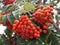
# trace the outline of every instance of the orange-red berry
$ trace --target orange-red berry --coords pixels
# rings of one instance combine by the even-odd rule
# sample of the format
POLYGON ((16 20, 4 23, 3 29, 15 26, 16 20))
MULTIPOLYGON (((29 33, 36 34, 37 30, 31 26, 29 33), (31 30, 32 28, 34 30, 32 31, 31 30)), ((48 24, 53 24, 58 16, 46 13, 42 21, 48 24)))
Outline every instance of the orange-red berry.
POLYGON ((13 30, 19 37, 23 38, 27 38, 31 39, 40 37, 40 31, 41 33, 39 26, 37 30, 36 28, 29 19, 28 16, 21 16, 19 21, 17 20, 15 20, 13 26, 13 30), (17 25, 18 23, 18 27, 17 25))
POLYGON ((43 30, 43 33, 46 34, 47 32, 47 30, 43 30))

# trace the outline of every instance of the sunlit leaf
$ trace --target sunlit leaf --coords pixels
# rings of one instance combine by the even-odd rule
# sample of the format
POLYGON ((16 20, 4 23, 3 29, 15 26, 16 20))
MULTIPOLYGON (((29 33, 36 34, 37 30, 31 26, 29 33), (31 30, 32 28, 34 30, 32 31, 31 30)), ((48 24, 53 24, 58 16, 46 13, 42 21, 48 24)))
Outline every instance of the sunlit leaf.
POLYGON ((6 24, 7 16, 5 15, 2 16, 2 22, 3 20, 4 24, 6 24))
POLYGON ((26 2, 25 1, 24 8, 26 11, 29 11, 34 9, 34 5, 30 3, 26 2))

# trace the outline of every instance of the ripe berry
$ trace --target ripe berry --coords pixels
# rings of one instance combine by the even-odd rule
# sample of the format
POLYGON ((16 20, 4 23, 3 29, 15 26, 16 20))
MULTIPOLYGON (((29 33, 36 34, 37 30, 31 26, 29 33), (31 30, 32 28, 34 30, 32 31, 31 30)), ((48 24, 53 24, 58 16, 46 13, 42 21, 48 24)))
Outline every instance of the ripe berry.
POLYGON ((41 5, 36 8, 45 8, 43 7, 45 6, 41 5))
POLYGON ((29 36, 30 39, 33 39, 33 36, 29 36))
POLYGON ((9 0, 10 3, 13 3, 15 1, 13 0, 9 0))
POLYGON ((11 4, 16 0, 4 0, 3 4, 6 6, 6 5, 11 4))
POLYGON ((40 35, 36 33, 35 32, 34 37, 40 37, 40 35))
POLYGON ((40 28, 39 30, 35 28, 35 27, 29 19, 28 16, 22 16, 21 15, 20 20, 15 20, 13 26, 13 30, 17 35, 18 36, 22 38, 27 38, 31 39, 40 37, 40 28), (18 23, 18 27, 17 25, 18 23))
POLYGON ((16 20, 15 19, 14 24, 18 24, 19 22, 20 21, 16 20))
POLYGON ((48 29, 48 26, 44 25, 43 27, 44 29, 48 29))
POLYGON ((51 5, 50 3, 50 7, 53 7, 52 3, 51 5))
POLYGON ((49 22, 52 24, 55 22, 51 19, 49 19, 49 22))
POLYGON ((43 33, 46 34, 47 32, 47 30, 43 30, 43 33))
POLYGON ((37 9, 32 15, 33 16, 32 19, 34 21, 38 24, 42 26, 42 29, 46 29, 47 31, 48 27, 48 23, 53 23, 53 19, 52 21, 51 16, 53 8, 54 7, 45 7, 42 5, 40 6, 38 6, 37 9), (42 8, 42 9, 41 10, 41 8, 42 8))

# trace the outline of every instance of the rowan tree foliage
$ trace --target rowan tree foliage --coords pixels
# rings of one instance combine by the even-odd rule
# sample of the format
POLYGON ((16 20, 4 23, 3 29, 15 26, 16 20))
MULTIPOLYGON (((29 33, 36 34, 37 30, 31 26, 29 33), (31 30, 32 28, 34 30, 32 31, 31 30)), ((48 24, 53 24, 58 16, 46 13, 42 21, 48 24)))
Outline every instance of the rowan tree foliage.
POLYGON ((0 24, 4 24, 2 25, 7 27, 4 32, 6 32, 0 36, 0 45, 60 45, 60 27, 59 29, 60 23, 60 8, 57 7, 57 5, 60 1, 58 0, 51 0, 53 1, 50 0, 49 4, 47 1, 49 0, 42 0, 44 1, 40 0, 5 0, 1 1, 2 5, 0 6, 2 6, 0 14, 0 24), (57 14, 54 13, 54 10, 58 11, 57 12, 57 14))

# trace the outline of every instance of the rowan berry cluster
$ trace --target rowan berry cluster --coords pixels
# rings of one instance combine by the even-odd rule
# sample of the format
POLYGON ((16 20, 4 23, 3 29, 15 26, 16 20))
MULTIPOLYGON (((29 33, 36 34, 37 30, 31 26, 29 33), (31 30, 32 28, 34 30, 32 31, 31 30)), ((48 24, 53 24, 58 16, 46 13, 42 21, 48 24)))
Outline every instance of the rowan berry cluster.
POLYGON ((24 15, 26 16, 22 16, 21 15, 20 20, 15 20, 13 26, 13 30, 19 37, 23 38, 27 38, 31 39, 40 37, 40 34, 42 31, 39 26, 35 27, 29 19, 28 16, 24 15))
POLYGON ((4 5, 12 4, 14 1, 15 0, 4 0, 3 4, 4 2, 4 5))
POLYGON ((33 16, 32 19, 34 21, 38 24, 40 24, 43 28, 43 30, 44 34, 46 31, 44 31, 48 29, 48 27, 47 23, 53 23, 53 19, 52 21, 51 16, 52 13, 50 12, 54 9, 52 7, 48 7, 40 6, 38 8, 32 15, 33 16))

